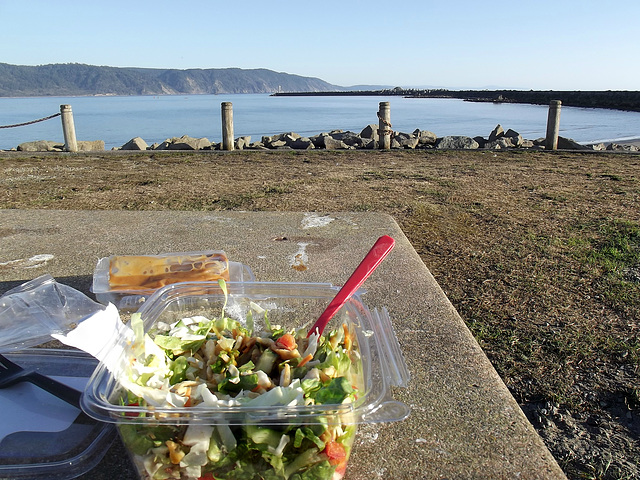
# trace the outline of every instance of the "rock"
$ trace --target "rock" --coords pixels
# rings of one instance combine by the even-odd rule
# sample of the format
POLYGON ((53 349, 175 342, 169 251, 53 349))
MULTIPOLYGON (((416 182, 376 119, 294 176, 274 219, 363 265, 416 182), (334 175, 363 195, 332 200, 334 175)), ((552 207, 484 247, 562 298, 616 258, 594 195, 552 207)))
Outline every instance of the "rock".
POLYGON ((375 124, 369 124, 361 131, 360 136, 361 138, 365 139, 369 139, 377 141, 379 141, 379 137, 378 130, 379 126, 375 124))
POLYGON ((288 133, 283 133, 276 135, 273 137, 273 141, 276 141, 283 140, 288 143, 296 140, 302 137, 298 134, 294 132, 286 132, 288 133))
POLYGON ((488 140, 490 142, 492 142, 496 140, 504 135, 504 131, 502 126, 499 123, 490 134, 488 140))
POLYGON ((102 140, 98 140, 94 141, 77 141, 78 152, 102 151, 106 150, 105 149, 105 142, 102 140))
POLYGON ((503 136, 493 141, 489 141, 485 143, 483 148, 488 149, 500 149, 513 148, 514 145, 509 137, 503 136))
POLYGON ((361 148, 369 150, 373 150, 378 149, 379 144, 377 140, 373 139, 365 139, 367 138, 363 139, 363 144, 361 148))
POLYGON ((531 140, 529 140, 523 139, 521 146, 523 148, 533 148, 534 146, 534 142, 531 140))
POLYGON ((327 135, 324 139, 324 148, 328 150, 345 149, 350 149, 350 147, 343 142, 344 141, 334 139, 332 135, 327 135))
POLYGON ((402 148, 401 144, 400 143, 396 138, 392 138, 390 144, 390 148, 393 149, 398 149, 402 148))
POLYGON ((287 142, 284 140, 273 140, 267 144, 265 145, 269 148, 271 148, 275 149, 287 146, 287 142))
POLYGON ((294 141, 289 144, 290 147, 294 149, 301 149, 305 150, 314 149, 316 148, 314 144, 309 138, 305 137, 300 137, 294 141))
POLYGON ((361 136, 351 131, 341 131, 333 131, 329 133, 329 136, 335 140, 340 141, 344 143, 350 147, 359 147, 363 144, 361 136))
POLYGON ((580 150, 588 150, 589 148, 576 142, 572 139, 567 138, 560 136, 558 138, 558 142, 557 149, 580 150))
POLYGON ((140 137, 135 137, 123 145, 122 144, 121 150, 147 150, 149 147, 147 143, 140 137))
POLYGON ((64 150, 64 145, 58 142, 42 140, 38 141, 28 142, 21 143, 17 148, 17 151, 32 152, 42 152, 49 151, 60 152, 64 150))
POLYGON ((406 139, 401 142, 400 143, 403 148, 408 149, 415 149, 419 144, 419 138, 415 137, 411 137, 407 139, 406 139))
POLYGON ((597 144, 587 145, 587 147, 595 151, 602 151, 606 150, 606 147, 604 143, 599 143, 597 144))
POLYGON ((412 134, 418 138, 418 143, 421 145, 431 144, 432 145, 436 143, 437 139, 437 135, 431 131, 423 130, 416 129, 412 134))
POLYGON ((622 151, 635 152, 639 151, 638 147, 634 145, 630 145, 626 144, 625 145, 613 143, 612 143, 608 145, 607 144, 606 150, 611 151, 622 151))
POLYGON ((522 145, 523 139, 521 135, 517 132, 511 129, 508 129, 504 134, 504 136, 510 139, 514 147, 519 147, 522 145))
POLYGON ((187 135, 180 137, 174 137, 166 140, 152 149, 157 150, 191 150, 210 149, 211 143, 207 138, 194 138, 187 135))
POLYGON ((321 148, 325 148, 325 138, 329 136, 329 134, 325 132, 318 134, 311 137, 309 137, 315 147, 321 149, 321 148))
POLYGON ((237 138, 234 145, 235 149, 242 150, 248 147, 251 143, 251 136, 243 136, 237 138))
POLYGON ((210 146, 211 142, 206 138, 194 138, 187 135, 177 138, 173 138, 171 143, 169 146, 169 150, 198 150, 203 149, 210 146))
POLYGON ((446 137, 439 138, 435 144, 435 148, 440 149, 477 149, 479 146, 477 142, 472 138, 465 136, 444 136, 446 137))
POLYGON ((412 134, 410 134, 399 132, 393 137, 393 140, 396 140, 401 148, 410 149, 415 149, 419 142, 419 137, 412 134))
POLYGON ((481 148, 485 148, 485 146, 488 142, 486 138, 479 136, 473 137, 473 138, 478 144, 480 149, 481 148))
POLYGON ((245 148, 252 150, 270 150, 261 142, 253 142, 247 147, 245 148))

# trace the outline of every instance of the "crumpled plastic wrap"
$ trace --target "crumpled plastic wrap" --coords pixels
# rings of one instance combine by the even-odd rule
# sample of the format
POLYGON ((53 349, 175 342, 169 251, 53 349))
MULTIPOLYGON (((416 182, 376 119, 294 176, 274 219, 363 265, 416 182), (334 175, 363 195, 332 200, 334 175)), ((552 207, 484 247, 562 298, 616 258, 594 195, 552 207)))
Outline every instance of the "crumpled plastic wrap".
POLYGON ((47 274, 25 283, 5 293, 0 299, 0 353, 35 346, 55 338, 68 345, 81 349, 102 361, 114 347, 129 338, 130 329, 121 322, 117 308, 112 305, 105 306, 92 300, 87 296, 71 287, 57 282, 52 276, 47 274))

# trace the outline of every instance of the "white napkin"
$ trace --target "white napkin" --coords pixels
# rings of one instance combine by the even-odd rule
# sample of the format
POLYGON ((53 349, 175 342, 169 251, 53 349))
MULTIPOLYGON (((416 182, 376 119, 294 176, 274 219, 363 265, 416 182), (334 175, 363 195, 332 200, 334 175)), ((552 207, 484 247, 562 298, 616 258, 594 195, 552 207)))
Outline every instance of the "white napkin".
POLYGON ((69 346, 75 347, 88 353, 100 361, 117 377, 121 370, 122 352, 134 341, 134 334, 132 329, 121 321, 117 308, 111 302, 104 310, 100 310, 81 322, 77 327, 66 334, 51 334, 52 337, 69 346))

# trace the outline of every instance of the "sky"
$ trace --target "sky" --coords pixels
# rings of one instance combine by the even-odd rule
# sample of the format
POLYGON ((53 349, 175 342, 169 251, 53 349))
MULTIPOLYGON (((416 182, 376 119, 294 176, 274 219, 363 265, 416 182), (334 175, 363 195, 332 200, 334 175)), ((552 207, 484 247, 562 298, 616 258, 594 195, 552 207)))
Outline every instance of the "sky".
POLYGON ((260 68, 318 78, 339 86, 368 85, 460 89, 609 90, 640 90, 640 67, 639 0, 610 1, 522 0, 518 2, 480 2, 476 0, 423 1, 379 0, 270 1, 238 0, 217 1, 113 0, 0 0, 0 62, 19 65, 37 65, 57 63, 78 63, 124 67, 177 68, 260 68))

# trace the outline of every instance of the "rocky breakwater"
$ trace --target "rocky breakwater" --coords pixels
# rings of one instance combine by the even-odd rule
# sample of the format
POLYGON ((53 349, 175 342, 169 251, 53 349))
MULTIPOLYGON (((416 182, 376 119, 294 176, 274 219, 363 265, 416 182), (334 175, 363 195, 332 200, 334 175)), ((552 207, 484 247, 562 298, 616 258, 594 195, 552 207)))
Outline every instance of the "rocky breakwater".
MULTIPOLYGON (((369 124, 359 133, 350 131, 336 130, 307 137, 302 136, 294 132, 283 133, 271 136, 263 136, 260 141, 251 142, 251 136, 242 136, 235 139, 234 144, 236 150, 309 150, 316 149, 337 150, 378 149, 380 140, 378 124, 369 124)), ((506 130, 498 124, 487 137, 449 136, 439 137, 431 131, 417 129, 410 133, 390 131, 392 149, 482 149, 491 150, 514 149, 536 149, 543 150, 545 146, 545 138, 539 138, 534 140, 524 139, 521 134, 511 129, 506 130)), ((182 151, 197 150, 222 150, 222 143, 211 142, 206 138, 196 138, 185 135, 167 139, 163 142, 150 145, 142 138, 136 137, 114 150, 134 151, 151 150, 159 151, 168 150, 182 151)), ((558 150, 595 150, 638 151, 638 147, 631 145, 606 144, 584 145, 568 138, 559 137, 558 150)), ((17 147, 17 151, 62 151, 64 146, 53 142, 40 141, 21 144, 17 147)), ((95 151, 104 150, 104 141, 78 142, 79 151, 95 151)))

